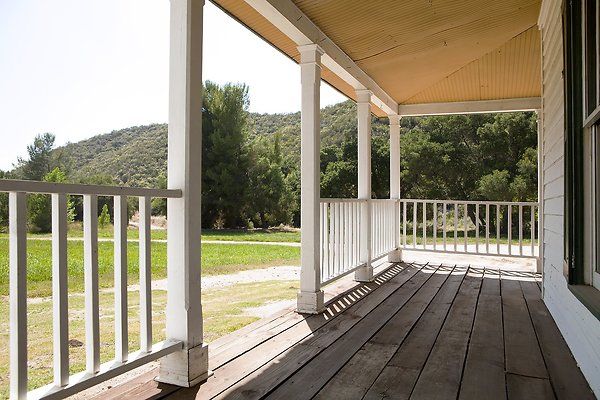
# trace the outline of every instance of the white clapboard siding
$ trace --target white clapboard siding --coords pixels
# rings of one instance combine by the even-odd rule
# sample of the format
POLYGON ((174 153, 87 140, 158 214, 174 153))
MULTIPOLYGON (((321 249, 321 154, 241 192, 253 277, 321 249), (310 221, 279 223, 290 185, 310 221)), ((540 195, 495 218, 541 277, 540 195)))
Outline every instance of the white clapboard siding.
POLYGON ((563 57, 562 2, 558 0, 544 0, 542 6, 539 23, 542 39, 542 81, 543 87, 542 132, 543 166, 542 199, 544 203, 543 214, 543 242, 544 249, 543 272, 544 300, 570 348, 580 368, 595 394, 600 398, 600 338, 597 334, 600 330, 600 321, 581 304, 567 287, 567 281, 563 273, 564 239, 563 233, 564 197, 564 100, 562 71, 563 67, 563 57))

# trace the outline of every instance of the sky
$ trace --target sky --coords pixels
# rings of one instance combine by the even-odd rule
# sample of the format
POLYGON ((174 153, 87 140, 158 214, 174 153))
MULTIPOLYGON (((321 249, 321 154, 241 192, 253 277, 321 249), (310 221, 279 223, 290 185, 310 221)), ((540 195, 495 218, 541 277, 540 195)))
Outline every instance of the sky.
MULTIPOLYGON (((9 171, 20 157, 27 157, 26 147, 38 134, 49 132, 56 136, 56 145, 79 141, 100 134, 132 126, 166 122, 168 113, 169 0, 0 0, 0 154, 0 169, 9 171)), ((233 81, 249 85, 250 111, 264 113, 296 112, 300 110, 300 69, 296 64, 207 1, 205 7, 203 78, 221 84, 233 81)), ((324 83, 321 87, 321 105, 325 106, 345 100, 343 96, 324 83)))

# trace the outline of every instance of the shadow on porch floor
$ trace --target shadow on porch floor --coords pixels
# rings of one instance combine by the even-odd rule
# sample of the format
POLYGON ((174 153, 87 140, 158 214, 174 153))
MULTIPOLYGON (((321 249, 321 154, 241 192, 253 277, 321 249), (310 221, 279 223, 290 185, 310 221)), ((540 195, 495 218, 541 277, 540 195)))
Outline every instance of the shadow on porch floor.
POLYGON ((332 300, 323 315, 305 316, 289 311, 259 321, 209 345, 210 367, 215 373, 206 383, 188 390, 154 382, 155 370, 104 393, 101 398, 238 399, 409 399, 521 399, 585 399, 594 397, 540 297, 540 275, 529 272, 440 265, 402 264, 385 268, 372 283, 356 284, 332 300))

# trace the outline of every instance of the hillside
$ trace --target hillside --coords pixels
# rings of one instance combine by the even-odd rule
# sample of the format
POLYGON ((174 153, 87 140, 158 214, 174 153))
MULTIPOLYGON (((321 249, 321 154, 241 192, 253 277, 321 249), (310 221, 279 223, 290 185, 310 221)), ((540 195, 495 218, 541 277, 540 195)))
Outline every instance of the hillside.
MULTIPOLYGON (((132 127, 100 135, 75 143, 71 143, 54 151, 65 151, 71 158, 70 166, 71 174, 74 180, 88 182, 111 178, 115 183, 131 186, 156 186, 161 172, 166 174, 167 152, 167 124, 154 124, 153 125, 132 127)), ((283 157, 292 163, 299 163, 300 151, 300 112, 285 114, 249 114, 247 134, 250 141, 266 136, 272 136, 279 132, 283 157)), ((339 146, 347 135, 356 135, 356 107, 354 103, 348 101, 322 109, 322 147, 333 145, 339 146)), ((387 120, 373 119, 373 135, 387 134, 387 120)))

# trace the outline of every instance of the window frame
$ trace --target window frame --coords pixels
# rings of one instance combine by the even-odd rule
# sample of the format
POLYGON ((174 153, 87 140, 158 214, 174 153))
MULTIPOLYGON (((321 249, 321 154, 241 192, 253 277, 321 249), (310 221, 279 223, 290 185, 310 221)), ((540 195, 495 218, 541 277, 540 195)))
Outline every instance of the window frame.
POLYGON ((600 319, 600 279, 600 94, 600 15, 600 0, 566 0, 563 4, 563 27, 565 115, 565 158, 564 273, 567 278, 572 292, 600 319))

